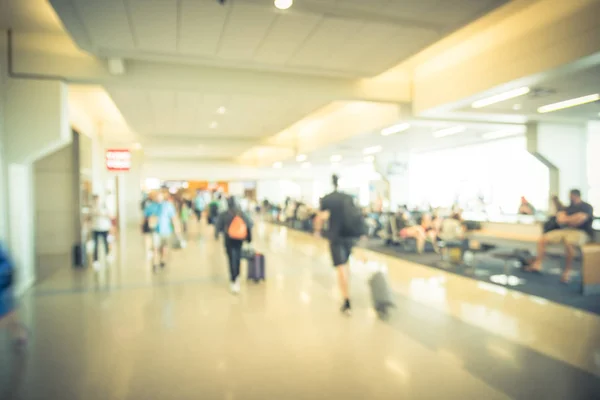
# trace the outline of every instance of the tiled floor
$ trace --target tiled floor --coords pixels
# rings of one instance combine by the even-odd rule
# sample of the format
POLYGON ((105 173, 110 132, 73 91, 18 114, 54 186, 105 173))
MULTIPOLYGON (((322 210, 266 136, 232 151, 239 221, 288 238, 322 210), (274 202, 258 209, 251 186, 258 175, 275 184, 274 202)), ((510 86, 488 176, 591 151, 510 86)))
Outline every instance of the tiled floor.
POLYGON ((99 273, 65 268, 38 285, 23 299, 22 316, 34 332, 29 348, 23 353, 10 352, 5 340, 0 341, 0 399, 429 399, 600 399, 600 318, 537 298, 375 253, 357 251, 357 259, 367 258, 370 262, 354 261, 352 285, 355 312, 351 318, 340 315, 334 272, 330 265, 326 242, 279 227, 258 225, 256 248, 266 253, 268 280, 260 284, 245 283, 239 297, 229 294, 223 248, 206 229, 184 249, 173 253, 170 266, 154 275, 144 260, 142 239, 133 231, 121 241, 122 252, 115 265, 99 273), (371 309, 366 281, 372 267, 386 264, 399 305, 387 322, 378 320, 371 309))

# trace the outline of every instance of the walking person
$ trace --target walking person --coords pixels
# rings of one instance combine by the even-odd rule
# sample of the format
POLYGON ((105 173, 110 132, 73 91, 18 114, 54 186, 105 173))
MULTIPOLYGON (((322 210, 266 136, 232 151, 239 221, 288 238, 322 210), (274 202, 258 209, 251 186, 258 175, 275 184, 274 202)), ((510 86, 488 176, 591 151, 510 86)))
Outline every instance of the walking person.
POLYGON ((187 202, 182 202, 180 212, 180 217, 182 226, 183 234, 187 236, 188 228, 188 223, 189 223, 192 212, 187 202))
POLYGON ((159 192, 156 196, 155 202, 149 204, 144 213, 145 218, 149 220, 149 227, 152 232, 153 260, 153 271, 157 270, 159 266, 165 268, 168 255, 168 250, 173 234, 181 235, 179 221, 174 205, 170 201, 166 200, 164 194, 159 192))
POLYGON ((220 214, 217 219, 215 228, 217 232, 224 232, 224 239, 225 249, 228 257, 230 274, 230 288, 232 293, 236 294, 240 292, 240 268, 242 253, 242 247, 244 242, 252 242, 252 233, 253 223, 250 217, 242 211, 233 195, 227 199, 228 209, 220 214))
POLYGON ((326 236, 329 241, 331 255, 334 267, 336 269, 338 282, 340 291, 343 301, 341 312, 349 315, 351 312, 351 305, 349 295, 349 260, 354 246, 359 238, 365 234, 364 229, 364 220, 358 208, 354 204, 354 199, 349 195, 338 191, 339 183, 339 179, 337 175, 332 175, 333 192, 327 195, 321 199, 320 212, 316 215, 314 223, 314 231, 316 236, 320 237, 325 219, 329 221, 329 226, 326 236))
POLYGON ((99 257, 99 251, 100 239, 103 243, 107 261, 112 262, 112 256, 108 238, 109 233, 112 228, 112 218, 109 210, 105 202, 102 201, 98 195, 94 195, 93 198, 94 203, 91 211, 92 221, 92 230, 94 245, 94 250, 93 267, 96 271, 100 269, 99 257))
POLYGON ((16 309, 16 302, 13 294, 15 271, 14 264, 11 258, 0 244, 0 327, 7 327, 16 346, 23 346, 26 344, 28 335, 27 330, 19 320, 16 309))
POLYGON ((197 222, 200 222, 201 220, 202 215, 204 211, 206 203, 205 201, 204 194, 203 192, 198 190, 195 198, 194 199, 194 211, 196 216, 197 222))

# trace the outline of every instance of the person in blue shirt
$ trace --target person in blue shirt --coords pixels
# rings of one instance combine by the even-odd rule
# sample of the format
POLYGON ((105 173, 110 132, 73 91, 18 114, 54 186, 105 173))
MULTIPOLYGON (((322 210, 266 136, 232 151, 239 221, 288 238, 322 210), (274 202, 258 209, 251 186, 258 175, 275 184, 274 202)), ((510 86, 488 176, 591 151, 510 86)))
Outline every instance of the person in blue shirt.
POLYGON ((194 200, 194 211, 196 215, 198 223, 200 221, 205 208, 205 201, 203 192, 199 191, 198 191, 196 196, 194 200))
POLYGON ((16 310, 16 304, 13 292, 15 271, 13 262, 11 258, 0 244, 0 326, 7 326, 16 345, 21 346, 26 344, 27 340, 27 330, 20 322, 16 310))
POLYGON ((169 242, 174 233, 180 236, 180 228, 176 210, 173 204, 165 199, 164 194, 158 193, 154 202, 148 204, 144 212, 144 217, 148 219, 148 227, 152 232, 153 242, 153 268, 155 271, 159 265, 162 269, 166 266, 166 262, 168 254, 169 242))

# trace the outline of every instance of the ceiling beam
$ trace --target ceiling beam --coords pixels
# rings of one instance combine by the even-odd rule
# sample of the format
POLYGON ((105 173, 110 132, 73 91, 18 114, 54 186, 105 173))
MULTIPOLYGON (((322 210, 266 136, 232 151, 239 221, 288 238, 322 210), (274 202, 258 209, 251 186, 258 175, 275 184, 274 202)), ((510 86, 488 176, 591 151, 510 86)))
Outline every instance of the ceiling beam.
POLYGON ((66 45, 70 38, 36 33, 23 33, 15 32, 11 39, 11 71, 15 77, 27 77, 59 79, 74 84, 99 84, 109 88, 129 88, 155 90, 173 90, 203 92, 209 94, 233 95, 233 94, 312 98, 328 101, 343 100, 389 102, 409 102, 411 98, 410 79, 390 81, 324 77, 268 71, 258 71, 158 62, 125 60, 126 74, 115 76, 109 72, 107 61, 84 52, 73 46, 66 45))

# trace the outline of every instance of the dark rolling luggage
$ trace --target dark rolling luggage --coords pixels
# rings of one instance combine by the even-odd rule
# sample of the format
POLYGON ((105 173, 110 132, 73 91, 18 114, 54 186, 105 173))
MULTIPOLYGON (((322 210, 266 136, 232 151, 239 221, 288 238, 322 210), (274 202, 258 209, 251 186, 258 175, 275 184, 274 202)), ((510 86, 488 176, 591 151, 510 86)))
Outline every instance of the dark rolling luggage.
POLYGON ((386 319, 388 316, 388 309, 395 306, 392 290, 390 286, 386 275, 384 271, 379 270, 373 274, 369 281, 370 289, 374 308, 381 319, 386 319))
POLYGON ((247 258, 248 272, 248 280, 251 280, 255 282, 258 282, 265 279, 265 258, 263 254, 258 253, 254 253, 253 255, 247 258))

